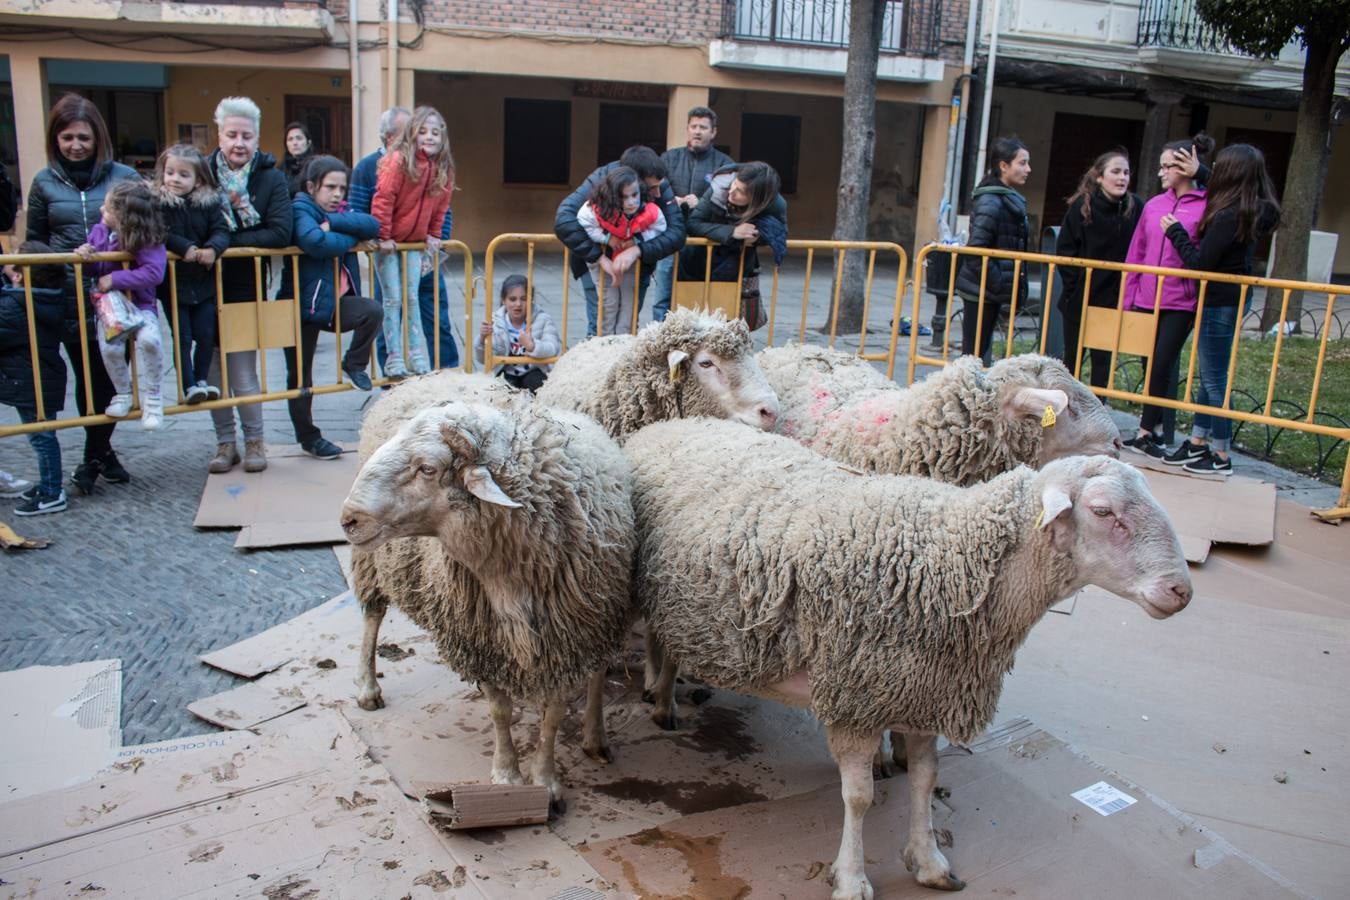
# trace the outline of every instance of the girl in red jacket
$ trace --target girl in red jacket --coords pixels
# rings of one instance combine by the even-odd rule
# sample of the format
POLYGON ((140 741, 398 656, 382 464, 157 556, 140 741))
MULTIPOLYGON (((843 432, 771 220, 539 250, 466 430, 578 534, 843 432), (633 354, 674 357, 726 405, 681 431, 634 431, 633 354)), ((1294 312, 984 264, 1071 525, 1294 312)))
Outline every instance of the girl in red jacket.
POLYGON ((424 374, 430 370, 426 342, 416 305, 423 264, 423 250, 396 251, 396 242, 424 242, 434 261, 441 245, 440 236, 454 186, 454 164, 446 135, 444 118, 430 106, 417 107, 405 128, 380 163, 371 212, 380 223, 380 253, 376 265, 383 296, 383 335, 388 354, 383 366, 387 377, 402 378, 410 374, 424 374), (413 314, 404 316, 404 302, 412 304, 413 314), (403 331, 405 321, 408 337, 405 345, 403 331))

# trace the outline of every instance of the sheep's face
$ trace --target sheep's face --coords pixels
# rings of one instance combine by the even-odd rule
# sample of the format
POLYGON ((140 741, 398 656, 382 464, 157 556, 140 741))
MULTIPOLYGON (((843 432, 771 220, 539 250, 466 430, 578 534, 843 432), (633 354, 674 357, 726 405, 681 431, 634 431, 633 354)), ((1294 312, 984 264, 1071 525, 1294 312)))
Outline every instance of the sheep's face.
POLYGON ((1193 596, 1187 566, 1176 534, 1164 510, 1152 496, 1142 475, 1129 465, 1103 456, 1063 459, 1047 466, 1036 481, 1043 507, 1040 527, 1049 530, 1055 548, 1071 557, 1081 584, 1094 584, 1137 603, 1153 618, 1163 619, 1183 609, 1193 596))
POLYGON ((1030 355, 999 361, 990 370, 990 377, 1008 380, 1002 389, 1001 400, 1005 415, 1012 419, 1031 419, 1044 423, 1037 457, 1034 461, 1039 468, 1057 459, 1081 455, 1105 455, 1118 458, 1121 445, 1119 431, 1102 402, 1084 385, 1075 379, 1061 361, 1030 355), (1053 412, 1053 424, 1048 424, 1047 408, 1053 412))
POLYGON ((402 537, 476 533, 463 529, 481 529, 483 503, 495 507, 520 506, 502 491, 487 468, 495 460, 501 460, 504 439, 501 425, 510 421, 496 409, 461 403, 454 403, 421 412, 372 455, 359 472, 341 512, 341 524, 352 546, 371 551, 387 541, 402 537))
POLYGON ((780 409, 778 398, 749 348, 747 340, 746 352, 735 356, 722 356, 706 348, 696 349, 691 357, 685 350, 671 350, 667 356, 671 380, 690 378, 691 385, 686 389, 684 415, 689 416, 701 415, 737 421, 763 430, 771 430, 777 421, 780 409))

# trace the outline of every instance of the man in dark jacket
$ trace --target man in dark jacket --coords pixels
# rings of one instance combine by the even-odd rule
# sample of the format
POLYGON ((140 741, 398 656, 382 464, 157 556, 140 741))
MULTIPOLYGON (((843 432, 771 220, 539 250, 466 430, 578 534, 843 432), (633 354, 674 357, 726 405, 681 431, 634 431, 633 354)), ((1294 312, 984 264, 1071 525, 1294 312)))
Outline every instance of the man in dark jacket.
MULTIPOLYGON (((54 419, 63 406, 66 389, 66 367, 59 352, 65 316, 64 287, 67 279, 64 265, 20 266, 5 265, 0 288, 0 404, 14 407, 24 424, 38 421, 39 405, 43 419, 54 419), (40 394, 34 376, 32 347, 29 334, 28 301, 30 294, 37 345, 37 373, 41 381, 40 394)), ((39 483, 23 494, 14 514, 28 516, 59 512, 67 508, 62 484, 62 467, 59 443, 53 430, 31 432, 27 436, 38 458, 39 483)), ((29 241, 17 248, 21 254, 40 254, 54 252, 47 244, 29 241)))
MULTIPOLYGON (((704 106, 697 106, 690 109, 687 115, 686 146, 667 149, 661 157, 667 168, 667 177, 686 220, 710 185, 713 173, 722 168, 734 164, 733 160, 713 146, 717 131, 717 117, 714 111, 704 106)), ((658 264, 655 275, 657 292, 652 313, 653 321, 662 321, 669 311, 676 257, 672 256, 664 259, 658 264)))
MULTIPOLYGON (((676 253, 684 246, 686 232, 683 214, 670 185, 666 180, 666 168, 655 152, 643 145, 635 145, 625 150, 619 160, 599 167, 571 194, 560 204, 555 217, 554 234, 571 250, 570 261, 573 276, 579 279, 588 274, 586 265, 596 262, 603 253, 603 247, 595 244, 577 220, 578 211, 588 201, 595 186, 615 167, 621 165, 634 169, 649 190, 649 199, 659 204, 666 221, 666 230, 651 240, 635 245, 641 265, 641 279, 639 285, 639 308, 657 262, 676 253)), ((588 337, 596 333, 598 300, 593 284, 586 290, 588 337)))

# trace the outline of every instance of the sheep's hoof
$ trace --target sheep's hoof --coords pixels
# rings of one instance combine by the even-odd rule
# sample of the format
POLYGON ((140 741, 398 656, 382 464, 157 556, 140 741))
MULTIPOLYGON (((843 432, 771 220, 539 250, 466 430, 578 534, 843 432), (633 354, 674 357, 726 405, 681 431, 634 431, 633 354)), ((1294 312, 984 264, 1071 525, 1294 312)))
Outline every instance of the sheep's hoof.
POLYGON ((377 691, 372 694, 364 694, 358 695, 357 702, 359 707, 364 710, 373 711, 384 708, 385 704, 381 692, 377 691))
POLYGON ((583 753, 597 763, 606 764, 613 763, 615 758, 612 750, 607 744, 603 744, 598 747, 583 746, 583 753))
POLYGON ((834 887, 831 896, 831 900, 873 900, 874 892, 869 880, 865 877, 855 878, 841 877, 832 869, 826 881, 834 887))
POLYGON ((655 695, 650 687, 642 690, 641 699, 644 703, 655 705, 655 695))
POLYGON ((566 814, 567 808, 567 803, 566 798, 561 798, 551 799, 549 805, 549 818, 554 819, 558 818, 566 814))
POLYGON ((924 886, 932 889, 955 892, 963 890, 967 886, 965 882, 949 872, 938 877, 928 880, 918 879, 918 883, 924 886))
POLYGON ((670 731, 676 730, 678 726, 677 722, 677 718, 673 711, 663 715, 654 711, 652 714, 652 718, 656 725, 663 730, 670 731))

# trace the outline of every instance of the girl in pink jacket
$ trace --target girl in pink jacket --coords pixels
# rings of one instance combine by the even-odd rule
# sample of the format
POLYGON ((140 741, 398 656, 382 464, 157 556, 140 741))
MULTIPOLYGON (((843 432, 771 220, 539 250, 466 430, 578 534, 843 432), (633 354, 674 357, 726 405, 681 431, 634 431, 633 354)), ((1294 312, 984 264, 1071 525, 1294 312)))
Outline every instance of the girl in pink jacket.
MULTIPOLYGON (((1163 191, 1145 203, 1127 254, 1126 263, 1185 269, 1185 263, 1167 237, 1161 221, 1178 222, 1193 238, 1205 208, 1205 191, 1198 186, 1177 151, 1188 151, 1194 146, 1196 156, 1205 156, 1215 147, 1212 139, 1202 132, 1191 139, 1168 142, 1160 154, 1158 175, 1163 191)), ((1198 281, 1163 276, 1160 295, 1158 288, 1159 275, 1126 273, 1123 308, 1151 313, 1157 305, 1159 312, 1147 395, 1175 397, 1175 388, 1169 393, 1169 382, 1194 323, 1198 292, 1198 281)), ((1164 408, 1145 404, 1136 437, 1123 443, 1127 449, 1160 460, 1167 454, 1161 438, 1164 408)), ((1148 370, 1147 358, 1142 361, 1148 370)))

